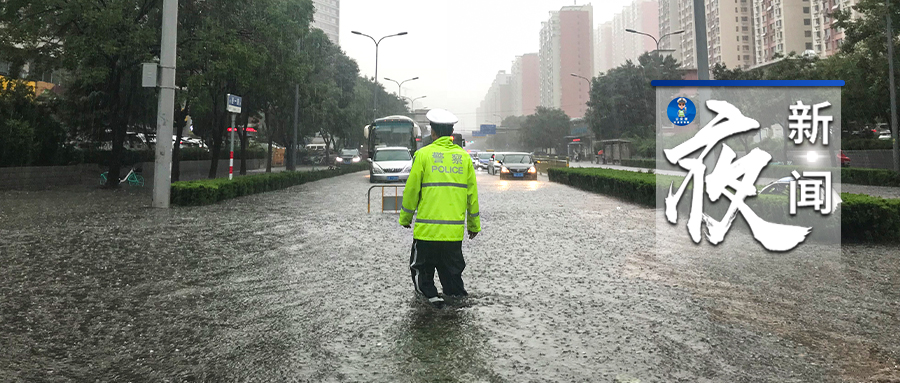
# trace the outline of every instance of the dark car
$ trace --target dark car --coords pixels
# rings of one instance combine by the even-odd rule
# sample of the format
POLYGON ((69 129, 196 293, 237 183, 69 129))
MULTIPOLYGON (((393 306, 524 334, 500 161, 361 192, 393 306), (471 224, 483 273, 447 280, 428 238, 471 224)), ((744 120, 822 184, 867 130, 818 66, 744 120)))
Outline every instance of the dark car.
POLYGON ((534 163, 533 157, 527 153, 506 153, 500 161, 500 172, 499 170, 500 179, 518 179, 537 180, 537 172, 534 163))
POLYGON ((361 158, 359 150, 355 149, 343 149, 338 155, 335 159, 335 165, 343 165, 352 164, 360 162, 361 158))

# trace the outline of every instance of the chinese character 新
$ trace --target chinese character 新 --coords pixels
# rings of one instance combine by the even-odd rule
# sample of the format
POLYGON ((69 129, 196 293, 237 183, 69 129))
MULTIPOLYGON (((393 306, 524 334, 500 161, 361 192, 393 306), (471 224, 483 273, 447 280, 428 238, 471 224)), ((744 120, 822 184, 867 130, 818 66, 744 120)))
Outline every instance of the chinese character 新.
POLYGON ((714 245, 720 243, 730 228, 739 211, 748 224, 755 239, 767 249, 773 251, 789 251, 804 241, 812 228, 766 222, 745 204, 744 199, 757 194, 755 183, 760 173, 773 157, 756 147, 743 157, 735 161, 736 154, 728 145, 723 143, 721 154, 713 171, 707 176, 704 158, 719 142, 733 135, 759 129, 760 125, 756 120, 744 116, 736 107, 725 101, 709 100, 705 105, 717 115, 693 137, 674 148, 664 150, 666 160, 689 171, 676 194, 672 193, 672 184, 665 200, 667 221, 677 224, 677 205, 689 182, 693 181, 693 194, 687 227, 690 235, 695 244, 700 242, 701 221, 707 225, 707 238, 714 245), (714 203, 723 195, 731 201, 725 216, 719 221, 703 213, 703 190, 714 203), (697 158, 685 158, 699 149, 703 150, 697 158))
POLYGON ((828 145, 829 141, 829 123, 833 121, 833 116, 824 116, 819 114, 820 110, 831 106, 830 102, 825 102, 813 105, 804 105, 800 100, 794 105, 789 106, 791 113, 788 117, 790 133, 788 138, 793 140, 796 146, 802 144, 804 139, 808 139, 811 144, 815 144, 819 129, 821 126, 823 145, 828 145), (810 116, 810 109, 812 109, 812 116, 810 116))

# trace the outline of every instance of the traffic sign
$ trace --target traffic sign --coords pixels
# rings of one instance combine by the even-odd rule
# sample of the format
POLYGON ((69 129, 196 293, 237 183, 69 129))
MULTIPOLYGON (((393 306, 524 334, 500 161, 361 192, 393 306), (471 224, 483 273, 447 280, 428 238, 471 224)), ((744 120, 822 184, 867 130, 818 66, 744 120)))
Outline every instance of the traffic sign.
POLYGON ((239 96, 228 94, 227 97, 227 110, 228 112, 240 114, 242 109, 242 98, 239 96))
POLYGON ((488 134, 496 134, 497 130, 497 126, 494 124, 482 124, 481 126, 480 124, 480 129, 481 133, 488 134))

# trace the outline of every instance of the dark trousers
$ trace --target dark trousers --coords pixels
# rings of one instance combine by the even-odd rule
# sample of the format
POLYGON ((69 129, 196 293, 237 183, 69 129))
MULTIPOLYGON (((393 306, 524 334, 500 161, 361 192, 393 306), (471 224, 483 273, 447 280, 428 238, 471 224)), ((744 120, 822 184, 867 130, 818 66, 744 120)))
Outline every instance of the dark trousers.
POLYGON ((436 269, 442 285, 444 294, 454 296, 468 296, 461 275, 466 266, 463 258, 461 241, 453 242, 414 240, 411 251, 410 268, 412 279, 416 290, 428 298, 439 296, 434 283, 434 275, 436 269))

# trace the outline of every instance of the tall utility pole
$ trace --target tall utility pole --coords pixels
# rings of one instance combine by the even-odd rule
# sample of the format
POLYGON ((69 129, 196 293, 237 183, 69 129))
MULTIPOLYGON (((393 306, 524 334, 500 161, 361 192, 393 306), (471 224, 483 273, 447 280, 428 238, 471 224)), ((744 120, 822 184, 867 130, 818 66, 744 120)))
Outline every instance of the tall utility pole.
POLYGON ((175 81, 177 38, 177 18, 178 4, 177 0, 164 0, 162 12, 160 63, 159 92, 157 122, 157 129, 152 206, 156 208, 170 208, 170 201, 172 154, 173 145, 172 141, 174 121, 175 81))
POLYGON ((896 93, 894 73, 894 62, 893 43, 892 24, 890 4, 890 0, 885 0, 886 12, 886 23, 887 51, 889 67, 889 87, 891 118, 891 133, 893 144, 892 144, 894 171, 900 173, 900 150, 898 138, 898 129, 896 101, 896 93))
POLYGON ((694 23, 696 48, 695 47, 698 75, 698 80, 709 80, 709 71, 707 39, 706 29, 707 27, 705 13, 705 5, 704 0, 693 0, 694 23))

